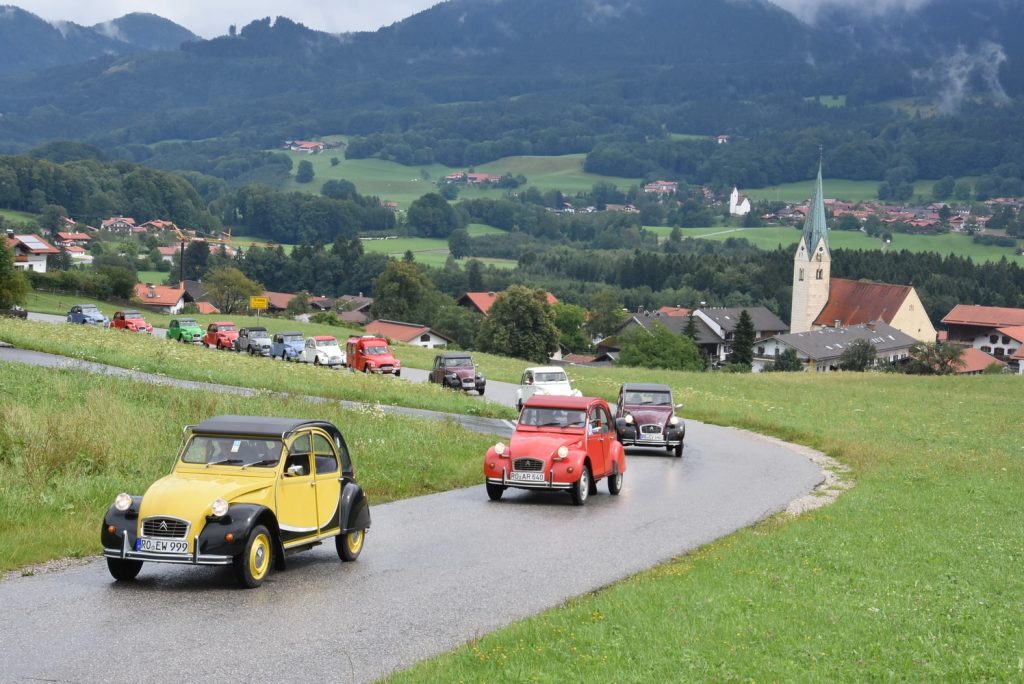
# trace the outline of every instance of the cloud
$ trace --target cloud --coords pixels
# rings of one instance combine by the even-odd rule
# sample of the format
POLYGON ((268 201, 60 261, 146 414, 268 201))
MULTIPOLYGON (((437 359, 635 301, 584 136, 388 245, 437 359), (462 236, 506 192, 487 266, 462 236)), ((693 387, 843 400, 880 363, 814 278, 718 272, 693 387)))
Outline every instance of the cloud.
POLYGON ((932 1, 930 0, 773 0, 774 4, 788 11, 806 23, 812 24, 816 22, 819 11, 828 7, 836 7, 854 10, 866 17, 873 17, 882 16, 895 10, 914 11, 932 1))
POLYGON ((107 21, 96 25, 97 32, 110 38, 117 40, 124 40, 123 36, 118 26, 111 21, 107 21))
POLYGON ((981 87, 980 93, 988 96, 1001 103, 1009 100, 999 80, 999 67, 1008 59, 1001 45, 987 41, 982 43, 972 53, 960 44, 952 55, 938 61, 931 69, 915 72, 914 77, 938 85, 939 111, 944 114, 953 114, 958 111, 966 98, 979 92, 977 86, 981 87))

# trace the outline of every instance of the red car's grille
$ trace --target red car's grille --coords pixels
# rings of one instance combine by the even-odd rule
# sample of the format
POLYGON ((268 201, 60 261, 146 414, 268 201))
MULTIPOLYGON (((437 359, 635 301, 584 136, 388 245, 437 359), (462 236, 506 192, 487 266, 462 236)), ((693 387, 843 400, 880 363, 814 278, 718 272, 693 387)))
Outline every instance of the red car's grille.
POLYGON ((537 472, 543 471, 544 462, 542 460, 530 458, 521 458, 513 460, 513 468, 518 471, 537 472))

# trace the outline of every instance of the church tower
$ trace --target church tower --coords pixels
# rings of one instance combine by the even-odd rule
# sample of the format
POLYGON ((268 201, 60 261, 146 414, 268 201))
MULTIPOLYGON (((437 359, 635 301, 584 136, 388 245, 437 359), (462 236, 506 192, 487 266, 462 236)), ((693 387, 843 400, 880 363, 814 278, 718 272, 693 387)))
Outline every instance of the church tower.
POLYGON ((815 193, 811 202, 794 259, 790 333, 811 331, 814 321, 824 308, 829 299, 831 257, 829 247, 823 194, 821 162, 819 164, 815 193))

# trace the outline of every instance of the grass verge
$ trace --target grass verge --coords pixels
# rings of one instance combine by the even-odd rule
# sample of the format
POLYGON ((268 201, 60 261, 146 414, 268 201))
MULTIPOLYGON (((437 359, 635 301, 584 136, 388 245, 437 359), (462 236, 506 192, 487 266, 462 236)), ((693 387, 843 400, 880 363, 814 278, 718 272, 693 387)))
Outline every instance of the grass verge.
POLYGON ((330 403, 313 404, 303 400, 263 396, 245 398, 192 390, 179 390, 119 379, 101 378, 82 371, 49 369, 0 362, 0 496, 0 571, 59 557, 93 555, 99 551, 98 532, 103 513, 120 490, 141 494, 150 483, 170 471, 183 426, 220 414, 265 415, 328 419, 340 427, 351 450, 359 479, 374 504, 479 483, 480 457, 494 438, 464 431, 452 421, 427 421, 387 415, 375 409, 349 411, 330 403))
POLYGON ((498 417, 514 417, 514 410, 497 404, 445 390, 436 385, 410 383, 388 376, 367 375, 340 370, 331 370, 298 363, 289 363, 200 347, 90 326, 62 325, 5 318, 0 324, 0 340, 19 348, 57 354, 77 359, 178 378, 301 395, 427 409, 461 414, 498 417))
MULTIPOLYGON (((686 414, 712 422, 745 427, 815 447, 849 464, 858 485, 831 506, 793 520, 781 515, 608 588, 502 630, 394 677, 394 681, 681 681, 1020 680, 1024 671, 1024 578, 1022 574, 1024 513, 1019 504, 1024 471, 1024 445, 1019 436, 1019 407, 1007 398, 1020 394, 1019 377, 930 378, 868 374, 776 374, 754 375, 639 373, 633 379, 669 382, 688 407, 686 414)), ((616 384, 619 378, 583 377, 578 383, 588 391, 616 384)))

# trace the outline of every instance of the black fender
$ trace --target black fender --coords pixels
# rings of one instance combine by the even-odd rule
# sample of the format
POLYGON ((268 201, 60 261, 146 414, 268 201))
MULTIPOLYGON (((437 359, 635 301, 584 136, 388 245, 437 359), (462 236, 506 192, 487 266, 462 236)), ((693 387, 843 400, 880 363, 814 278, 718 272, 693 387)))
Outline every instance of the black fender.
POLYGON ((339 506, 339 514, 342 534, 357 530, 365 530, 369 528, 371 523, 368 500, 360 486, 353 481, 346 479, 343 483, 339 506))
POLYGON ((637 429, 635 424, 628 424, 624 417, 615 419, 615 427, 617 436, 620 442, 624 440, 637 440, 637 429))
POLYGON ((139 511, 141 506, 142 496, 132 496, 133 502, 130 508, 125 511, 119 511, 112 504, 108 509, 105 515, 101 529, 101 542, 104 548, 112 548, 119 549, 123 547, 125 532, 128 536, 128 547, 133 549, 137 535, 139 511), (113 533, 109 532, 110 525, 115 528, 113 533))
POLYGON ((270 510, 264 506, 255 504, 230 504, 227 515, 220 517, 208 516, 199 537, 200 554, 209 554, 235 556, 243 552, 250 532, 258 524, 264 524, 272 534, 275 550, 276 565, 278 569, 283 569, 284 553, 276 518, 270 510), (228 533, 232 535, 232 541, 225 539, 228 533))

